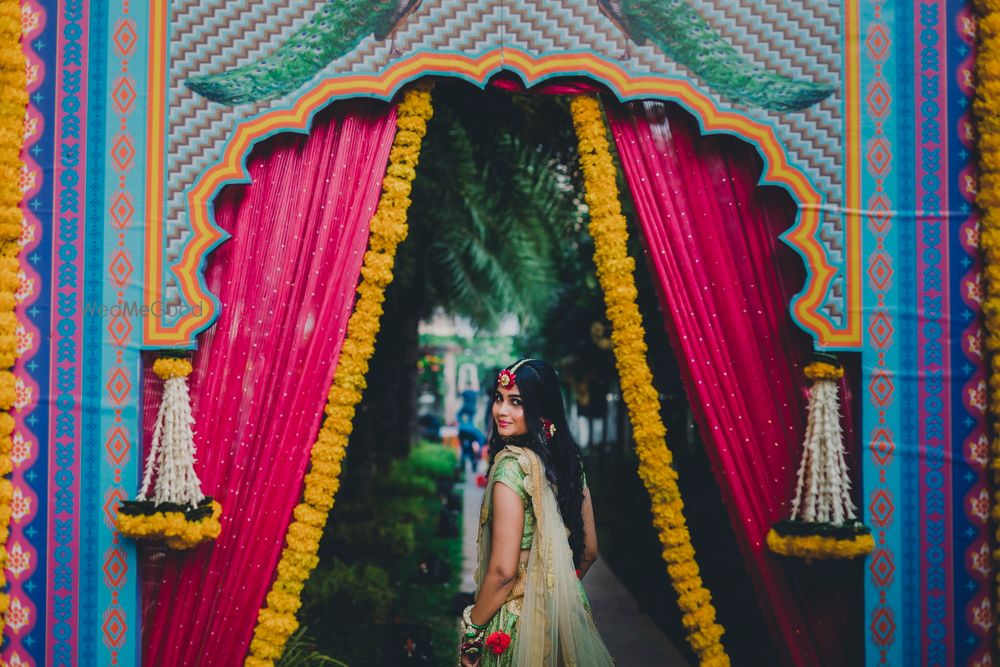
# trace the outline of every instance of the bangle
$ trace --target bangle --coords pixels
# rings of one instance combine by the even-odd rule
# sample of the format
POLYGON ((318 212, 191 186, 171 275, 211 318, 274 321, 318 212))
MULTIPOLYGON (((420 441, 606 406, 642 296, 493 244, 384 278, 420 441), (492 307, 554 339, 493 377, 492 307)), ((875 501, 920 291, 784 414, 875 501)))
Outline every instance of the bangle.
POLYGON ((472 622, 471 617, 471 612, 474 605, 468 605, 463 611, 463 620, 466 625, 477 630, 483 630, 488 626, 488 622, 482 625, 478 625, 472 622))
POLYGON ((463 654, 473 656, 480 654, 483 648, 483 642, 482 637, 473 641, 465 641, 461 644, 460 651, 463 654))

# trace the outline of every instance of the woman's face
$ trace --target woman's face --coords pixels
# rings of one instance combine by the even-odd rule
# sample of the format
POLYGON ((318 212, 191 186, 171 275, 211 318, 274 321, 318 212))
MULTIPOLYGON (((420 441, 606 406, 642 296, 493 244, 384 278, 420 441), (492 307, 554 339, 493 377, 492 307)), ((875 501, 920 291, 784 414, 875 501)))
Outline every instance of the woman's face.
POLYGON ((527 430, 522 402, 518 388, 515 385, 506 389, 498 386, 495 393, 492 409, 492 415, 496 425, 498 434, 502 437, 509 437, 526 434, 527 430))

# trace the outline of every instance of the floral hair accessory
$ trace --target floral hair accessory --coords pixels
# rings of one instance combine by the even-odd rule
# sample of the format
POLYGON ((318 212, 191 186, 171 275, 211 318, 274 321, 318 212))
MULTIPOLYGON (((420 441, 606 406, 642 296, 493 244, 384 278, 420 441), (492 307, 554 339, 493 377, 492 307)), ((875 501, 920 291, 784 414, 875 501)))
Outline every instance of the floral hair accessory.
POLYGON ((516 376, 513 371, 504 369, 498 374, 498 384, 501 388, 508 389, 514 386, 516 382, 516 376))
POLYGON ((557 430, 553 422, 547 419, 543 418, 542 422, 543 426, 542 430, 546 441, 550 441, 555 435, 557 430))
POLYGON ((509 370, 506 369, 501 371, 498 376, 498 383, 501 388, 508 389, 514 386, 516 382, 516 371, 524 364, 532 361, 536 361, 535 359, 528 358, 517 361, 509 370))
POLYGON ((502 654, 509 646, 511 642, 511 639, 509 635, 501 631, 497 631, 488 636, 485 643, 493 654, 498 655, 502 654))

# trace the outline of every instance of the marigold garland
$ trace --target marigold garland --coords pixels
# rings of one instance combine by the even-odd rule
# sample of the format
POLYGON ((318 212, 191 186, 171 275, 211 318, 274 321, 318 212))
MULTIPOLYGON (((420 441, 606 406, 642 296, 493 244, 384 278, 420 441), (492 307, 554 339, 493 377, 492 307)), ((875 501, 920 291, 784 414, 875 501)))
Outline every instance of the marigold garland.
POLYGON ((195 511, 201 511, 201 518, 192 521, 191 512, 180 506, 174 511, 164 511, 130 514, 119 510, 116 519, 116 526, 122 534, 135 539, 150 539, 161 540, 170 548, 180 550, 190 549, 208 540, 215 540, 221 532, 221 505, 216 501, 207 498, 205 503, 195 511))
POLYGON ((701 665, 716 667, 731 664, 721 641, 724 630, 718 622, 709 591, 703 586, 686 522, 671 453, 665 442, 665 428, 660 416, 660 405, 646 357, 646 347, 633 272, 635 268, 634 260, 627 254, 627 227, 621 210, 615 172, 599 101, 592 96, 578 96, 571 101, 571 110, 579 144, 579 154, 585 182, 585 197, 590 213, 589 230, 594 240, 597 275, 605 296, 607 315, 612 327, 611 336, 624 400, 629 410, 639 462, 639 473, 650 496, 654 524, 658 530, 668 568, 683 616, 682 621, 688 632, 688 642, 698 655, 701 665))
POLYGON ((782 555, 799 557, 808 561, 830 559, 853 559, 870 554, 874 548, 874 539, 870 532, 861 532, 849 537, 828 536, 816 534, 806 534, 798 535, 780 531, 780 527, 770 529, 765 539, 771 550, 782 555))
POLYGON ((300 596, 304 583, 318 563, 317 552, 321 536, 339 486, 339 474, 351 430, 355 408, 366 385, 365 378, 379 328, 385 289, 392 280, 396 249, 408 232, 406 215, 410 202, 409 196, 427 123, 433 113, 429 85, 421 83, 407 89, 397 108, 397 129, 382 186, 382 194, 370 227, 369 248, 364 257, 356 305, 348 323, 347 337, 343 345, 325 411, 326 417, 311 451, 310 470, 306 476, 302 502, 294 509, 294 519, 289 526, 275 581, 260 612, 245 666, 250 667, 270 667, 281 655, 288 639, 299 626, 295 615, 301 603, 300 596))
MULTIPOLYGON (((23 216, 18 207, 22 197, 16 174, 21 170, 20 153, 23 145, 25 112, 28 100, 25 59, 21 47, 21 18, 20 3, 15 0, 0 0, 0 82, 0 97, 4 102, 0 107, 0 170, 5 176, 0 182, 0 462, 0 540, 0 588, 6 587, 5 565, 13 486, 7 475, 12 471, 12 456, 14 421, 9 412, 15 401, 15 377, 12 370, 17 357, 16 338, 15 293, 20 284, 18 255, 21 249, 19 241, 22 232, 23 216)), ((0 595, 0 636, 3 632, 9 601, 7 592, 0 595)))
POLYGON ((183 357, 163 356, 156 359, 153 366, 154 373, 159 377, 164 380, 181 377, 187 377, 192 373, 193 369, 192 362, 188 359, 183 357))
POLYGON ((823 380, 838 380, 844 376, 843 368, 837 365, 825 362, 818 361, 808 364, 804 370, 804 374, 806 378, 812 381, 823 380))
MULTIPOLYGON (((989 413, 992 431, 990 451, 990 465, 994 484, 992 517, 994 521, 994 544, 1000 543, 1000 407, 1000 0, 975 0, 972 4, 977 15, 976 98, 974 105, 979 163, 977 194, 977 203, 980 208, 980 245, 982 249, 986 297, 982 305, 985 321, 985 350, 988 361, 989 389, 989 413)), ((995 585, 1000 601, 1000 548, 993 551, 995 585)), ((1000 633, 995 638, 996 645, 1000 648, 1000 633)))

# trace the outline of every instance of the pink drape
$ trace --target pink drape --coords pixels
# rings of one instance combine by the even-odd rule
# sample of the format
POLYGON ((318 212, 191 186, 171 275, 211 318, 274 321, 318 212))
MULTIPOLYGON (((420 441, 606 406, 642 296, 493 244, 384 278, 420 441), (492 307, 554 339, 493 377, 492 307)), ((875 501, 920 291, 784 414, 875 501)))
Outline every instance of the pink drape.
POLYGON ((702 136, 694 118, 675 105, 659 102, 621 104, 606 99, 606 109, 645 239, 649 265, 658 281, 665 320, 684 379, 691 404, 775 644, 786 663, 802 665, 856 665, 860 643, 860 571, 842 581, 824 564, 809 566, 781 561, 766 548, 765 535, 772 523, 787 515, 804 428, 805 400, 802 366, 810 360, 811 342, 791 321, 787 305, 802 283, 801 261, 776 236, 793 225, 795 209, 788 195, 776 188, 757 188, 762 163, 754 148, 731 137, 702 136))
MULTIPOLYGON (((375 210, 395 128, 395 108, 378 101, 339 102, 319 115, 309 135, 281 134, 254 148, 248 162, 251 184, 226 187, 215 202, 216 221, 233 236, 210 256, 206 279, 209 289, 222 300, 219 320, 200 339, 191 382, 198 454, 197 468, 205 492, 217 498, 223 507, 222 533, 217 542, 180 555, 150 546, 143 554, 143 664, 227 667, 242 664, 262 601, 272 580, 293 507, 300 500, 302 480, 352 307, 371 217, 375 210)), ((145 384, 145 443, 149 442, 160 385, 147 374, 145 384)))

